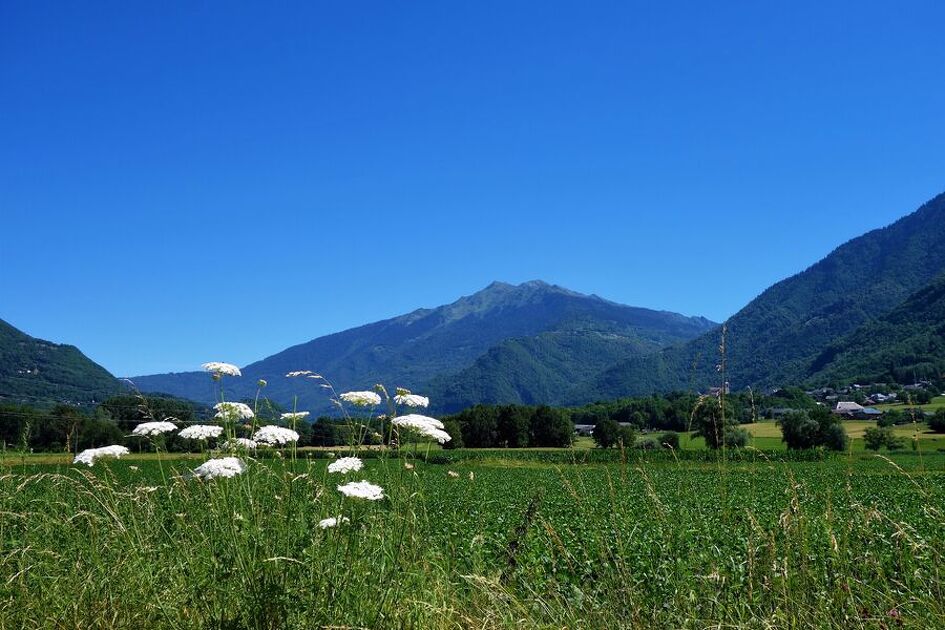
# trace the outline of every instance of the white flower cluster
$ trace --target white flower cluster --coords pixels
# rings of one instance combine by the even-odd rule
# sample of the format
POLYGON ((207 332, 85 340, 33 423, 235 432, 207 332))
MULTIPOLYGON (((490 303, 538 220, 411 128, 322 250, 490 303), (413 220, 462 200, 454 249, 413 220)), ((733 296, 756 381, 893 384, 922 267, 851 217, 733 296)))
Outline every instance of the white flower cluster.
POLYGON ((280 417, 283 420, 290 421, 297 420, 301 420, 309 416, 311 414, 307 411, 302 411, 300 412, 294 412, 282 413, 280 417))
POLYGON ((96 459, 107 457, 113 457, 117 458, 129 454, 129 450, 125 446, 114 445, 97 448, 92 448, 86 449, 75 456, 73 464, 85 464, 92 467, 96 459))
POLYGON ((235 402, 221 402, 213 406, 217 413, 214 417, 225 420, 251 420, 254 416, 254 412, 249 406, 243 403, 235 402))
POLYGON ((300 437, 298 433, 290 429, 272 425, 266 425, 257 430, 252 439, 258 443, 270 445, 283 445, 292 442, 297 442, 300 437))
POLYGON ((350 519, 346 517, 342 517, 331 517, 323 519, 319 521, 318 526, 322 529, 326 529, 335 527, 339 524, 349 523, 350 519))
POLYGON ((350 482, 343 485, 337 486, 337 490, 347 497, 352 498, 356 498, 374 501, 380 500, 384 498, 384 492, 382 488, 365 480, 357 482, 350 482))
POLYGON ((133 429, 132 434, 140 436, 158 435, 176 430, 177 428, 173 423, 166 421, 156 421, 152 422, 147 422, 139 424, 133 429))
POLYGON ((208 362, 201 365, 204 370, 216 376, 241 376, 241 370, 235 365, 222 362, 208 362))
POLYGON ((381 403, 381 399, 380 395, 372 391, 353 391, 342 393, 339 397, 343 400, 357 406, 376 406, 381 403))
POLYGON ((179 436, 186 439, 205 440, 219 437, 223 431, 223 427, 211 425, 194 425, 184 428, 179 432, 179 436))
POLYGON ((415 408, 420 407, 425 408, 429 406, 429 398, 414 394, 399 394, 394 397, 394 402, 397 404, 415 408))
POLYGON ((300 370, 296 371, 292 371, 288 372, 285 376, 289 378, 301 377, 303 376, 317 379, 322 377, 310 370, 300 370))
POLYGON ((356 457, 343 457, 332 462, 327 469, 329 473, 337 473, 346 474, 350 472, 354 472, 359 471, 363 468, 363 464, 362 460, 356 457))
POLYGON ((437 419, 417 414, 408 414, 406 415, 397 417, 392 420, 392 425, 400 429, 411 431, 423 437, 434 440, 441 444, 451 440, 450 435, 444 431, 444 425, 437 419))
POLYGON ((214 459, 209 460, 192 471, 193 476, 203 479, 211 479, 219 477, 228 478, 233 477, 244 472, 247 468, 244 462, 235 457, 226 457, 222 458, 214 459))
POLYGON ((228 440, 221 445, 221 448, 225 450, 229 450, 233 451, 241 449, 252 450, 257 448, 257 442, 247 438, 233 438, 228 440))

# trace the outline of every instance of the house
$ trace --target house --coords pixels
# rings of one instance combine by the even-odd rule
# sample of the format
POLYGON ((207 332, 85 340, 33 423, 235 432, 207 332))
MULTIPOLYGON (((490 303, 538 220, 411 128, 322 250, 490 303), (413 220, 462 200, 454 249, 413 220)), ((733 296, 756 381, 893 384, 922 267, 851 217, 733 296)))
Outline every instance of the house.
POLYGON ((852 401, 840 401, 837 405, 833 412, 849 419, 874 420, 881 416, 882 412, 872 407, 864 407, 852 401))

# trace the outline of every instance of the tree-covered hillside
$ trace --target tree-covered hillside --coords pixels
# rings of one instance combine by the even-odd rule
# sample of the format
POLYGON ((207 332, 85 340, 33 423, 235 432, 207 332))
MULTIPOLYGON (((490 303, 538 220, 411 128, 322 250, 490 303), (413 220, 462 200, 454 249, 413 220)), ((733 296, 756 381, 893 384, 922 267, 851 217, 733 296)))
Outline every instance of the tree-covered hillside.
POLYGON ((109 372, 86 357, 74 346, 57 344, 32 337, 0 319, 0 401, 39 404, 58 402, 68 402, 81 404, 99 401, 121 390, 121 385, 109 372))
MULTIPOLYGON (((813 361, 830 345, 870 321, 886 314, 945 270, 945 195, 939 195, 911 214, 885 228, 872 231, 846 243, 807 270, 770 287, 729 320, 726 347, 728 378, 735 389, 751 385, 777 385, 803 382, 813 361)), ((719 382, 716 366, 719 362, 720 330, 714 330, 682 346, 619 363, 574 390, 570 398, 576 402, 663 391, 700 389, 719 382)), ((719 286, 724 291, 724 277, 719 277, 719 286)))
POLYGON ((886 382, 911 383, 918 379, 941 380, 945 375, 945 274, 917 292, 888 314, 859 328, 852 334, 827 348, 811 365, 811 381, 815 383, 886 382))

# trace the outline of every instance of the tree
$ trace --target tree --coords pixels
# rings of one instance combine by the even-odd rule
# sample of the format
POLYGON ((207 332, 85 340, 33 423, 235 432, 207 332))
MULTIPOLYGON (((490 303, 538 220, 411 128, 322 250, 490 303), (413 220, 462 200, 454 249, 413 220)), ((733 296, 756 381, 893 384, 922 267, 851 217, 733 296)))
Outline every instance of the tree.
POLYGON ((444 430, 450 435, 451 439, 443 445, 444 449, 456 449, 464 447, 462 429, 459 421, 454 418, 448 418, 443 420, 444 430))
POLYGON ((605 418, 596 424, 593 430, 593 438, 598 447, 603 448, 609 448, 617 444, 619 439, 620 425, 614 420, 610 418, 605 418))
POLYGON ((727 426, 724 431, 723 441, 726 448, 741 448, 747 446, 749 439, 749 434, 745 429, 735 426, 727 426))
POLYGON ((847 442, 847 437, 840 418, 823 407, 816 407, 806 411, 796 412, 788 414, 778 421, 782 432, 782 441, 786 443, 789 449, 796 450, 824 447, 833 450, 841 451, 845 449, 847 442))
POLYGON ((870 427, 865 430, 864 435, 865 446, 869 450, 877 451, 883 446, 895 442, 895 438, 891 427, 870 427))
POLYGON ((528 446, 530 423, 530 409, 519 405, 506 405, 499 409, 497 421, 498 442, 502 446, 510 448, 520 448, 528 446))
POLYGON ((618 435, 618 443, 621 447, 628 448, 632 448, 636 441, 636 437, 637 433, 635 427, 631 425, 627 426, 619 426, 618 435))
POLYGON ((680 438, 678 433, 674 431, 666 431, 661 434, 659 439, 661 444, 664 448, 670 448, 674 450, 680 450, 680 438))
POLYGON ((530 440, 529 445, 535 447, 566 447, 571 446, 574 433, 574 426, 567 411, 543 405, 536 408, 530 423, 530 440))
MULTIPOLYGON (((729 399, 725 399, 724 408, 724 417, 722 403, 719 398, 705 398, 697 405, 692 416, 692 428, 695 436, 703 437, 707 446, 713 449, 721 448, 725 439, 726 434, 733 431, 744 431, 736 428, 735 410, 729 399)), ((747 435, 744 440, 747 442, 747 435)))

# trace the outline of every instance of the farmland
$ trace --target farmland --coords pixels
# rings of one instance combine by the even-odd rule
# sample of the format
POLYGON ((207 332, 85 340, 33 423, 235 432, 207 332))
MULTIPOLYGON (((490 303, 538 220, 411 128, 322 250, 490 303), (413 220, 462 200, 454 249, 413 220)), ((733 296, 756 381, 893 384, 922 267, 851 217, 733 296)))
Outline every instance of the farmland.
POLYGON ((820 627, 941 627, 945 621, 941 551, 945 537, 945 458, 942 454, 830 455, 819 461, 778 461, 761 453, 729 460, 697 459, 654 454, 596 450, 569 464, 566 451, 467 453, 443 451, 438 463, 390 458, 368 459, 364 470, 344 477, 327 473, 327 459, 250 459, 247 471, 233 478, 202 481, 184 475, 200 461, 131 457, 84 467, 7 458, 0 482, 0 627, 298 628, 329 627, 488 628, 513 627, 633 628, 782 627, 816 625, 820 627), (386 497, 378 502, 342 498, 335 486, 351 479, 366 479, 383 487, 386 497), (351 520, 322 530, 318 521, 334 515, 351 520))

